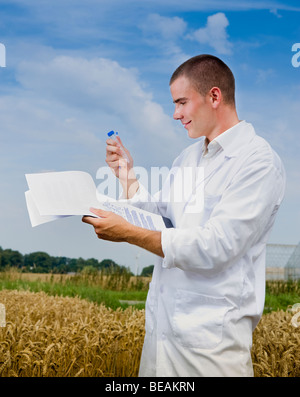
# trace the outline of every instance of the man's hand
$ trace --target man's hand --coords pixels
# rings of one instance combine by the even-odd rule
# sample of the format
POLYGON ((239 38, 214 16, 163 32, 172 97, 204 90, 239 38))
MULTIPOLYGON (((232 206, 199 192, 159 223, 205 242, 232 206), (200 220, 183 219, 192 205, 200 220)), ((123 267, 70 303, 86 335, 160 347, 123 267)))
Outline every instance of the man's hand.
POLYGON ((133 226, 122 217, 112 212, 99 209, 90 208, 90 211, 94 213, 101 218, 96 218, 89 216, 84 216, 82 219, 83 222, 90 224, 95 228, 95 232, 100 239, 119 242, 126 241, 126 236, 130 230, 133 226))
POLYGON ((131 224, 122 217, 111 212, 92 208, 89 210, 101 218, 96 218, 89 216, 83 216, 82 221, 93 226, 98 238, 116 242, 127 242, 136 245, 164 258, 161 243, 161 232, 148 230, 131 224))
POLYGON ((125 148, 119 136, 116 141, 111 139, 107 139, 106 156, 106 162, 111 169, 115 176, 119 179, 123 189, 124 194, 124 198, 132 198, 138 189, 139 185, 133 168, 133 160, 131 156, 129 151, 125 148), (122 152, 119 147, 122 147, 126 153, 129 159, 129 163, 122 156, 122 152))
POLYGON ((106 147, 106 162, 113 172, 117 178, 121 180, 127 179, 126 175, 129 170, 133 167, 133 160, 131 156, 129 151, 125 148, 119 136, 116 139, 116 140, 109 138, 106 141, 107 146, 106 147), (129 162, 122 157, 122 153, 121 146, 127 155, 129 162))

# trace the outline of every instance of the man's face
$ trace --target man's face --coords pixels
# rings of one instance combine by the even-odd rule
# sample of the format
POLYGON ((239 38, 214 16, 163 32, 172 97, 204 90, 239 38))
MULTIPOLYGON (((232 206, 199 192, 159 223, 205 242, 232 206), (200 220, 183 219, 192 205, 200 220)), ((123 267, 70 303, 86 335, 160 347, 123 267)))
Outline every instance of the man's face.
POLYGON ((174 120, 180 120, 186 130, 187 129, 188 133, 191 138, 197 138, 203 136, 209 137, 211 132, 214 127, 214 116, 209 95, 203 96, 192 86, 189 80, 185 76, 181 76, 172 83, 170 87, 171 93, 175 106, 175 110, 173 116, 174 120))

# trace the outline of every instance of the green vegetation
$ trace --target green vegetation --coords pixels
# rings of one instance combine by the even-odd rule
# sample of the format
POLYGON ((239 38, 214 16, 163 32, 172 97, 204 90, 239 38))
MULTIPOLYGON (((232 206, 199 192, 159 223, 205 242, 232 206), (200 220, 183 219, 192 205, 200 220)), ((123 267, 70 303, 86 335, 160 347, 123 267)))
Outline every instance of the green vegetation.
POLYGON ((119 265, 110 259, 106 259, 99 261, 94 258, 85 259, 81 258, 54 257, 45 252, 36 252, 23 255, 18 251, 10 249, 2 249, 0 246, 0 271, 12 267, 23 272, 64 274, 69 273, 76 273, 80 272, 87 267, 95 269, 97 271, 105 270, 108 272, 126 272, 132 274, 128 268, 119 265))
POLYGON ((0 272, 0 290, 4 289, 13 290, 27 290, 33 292, 43 291, 50 295, 57 296, 62 296, 79 297, 99 304, 102 303, 107 307, 114 309, 119 307, 123 309, 127 308, 130 304, 123 301, 132 301, 139 302, 132 305, 139 309, 144 309, 149 281, 140 279, 139 277, 128 277, 128 274, 124 274, 116 272, 108 275, 102 273, 90 275, 84 271, 80 274, 73 276, 62 275, 56 278, 52 274, 43 280, 40 278, 33 279, 33 274, 25 274, 15 271, 7 271, 5 272, 0 272))
MULTIPOLYGON (((29 290, 33 292, 44 291, 51 295, 79 297, 98 303, 103 302, 106 306, 114 309, 118 307, 127 308, 129 304, 122 301, 137 301, 145 302, 150 278, 153 271, 154 265, 143 268, 140 276, 134 277, 130 269, 117 264, 108 258, 101 261, 92 258, 88 259, 78 258, 54 257, 44 252, 36 252, 24 255, 17 251, 0 248, 0 289, 6 289, 29 290), (25 277, 29 272, 33 277, 25 277), (47 276, 42 280, 40 275, 47 276), (38 277, 33 278, 34 274, 38 277)), ((264 313, 280 310, 284 310, 296 303, 300 303, 300 280, 296 281, 267 281, 264 313)), ((136 303, 136 308, 144 308, 144 303, 136 303)))
MULTIPOLYGON (((133 302, 127 303, 123 301, 132 301, 139 302, 133 305, 139 309, 144 309, 150 278, 151 277, 131 276, 129 273, 118 271, 107 274, 105 271, 97 272, 93 267, 85 267, 80 274, 69 276, 70 275, 38 274, 28 274, 13 270, 0 272, 0 289, 28 290, 34 292, 43 291, 50 295, 78 297, 98 303, 104 303, 106 307, 110 307, 114 309, 119 307, 125 308, 133 302)), ((300 280, 298 281, 267 281, 264 313, 280 310, 286 310, 296 303, 300 303, 300 280)))
POLYGON ((281 310, 285 310, 296 303, 300 303, 300 280, 296 281, 289 280, 287 281, 280 280, 276 281, 266 281, 266 292, 264 313, 268 313, 272 311, 281 310))
POLYGON ((150 266, 145 267, 142 269, 141 276, 144 277, 148 277, 152 276, 154 268, 154 265, 150 265, 150 266))
POLYGON ((23 255, 18 251, 10 249, 4 249, 0 247, 0 289, 5 289, 28 290, 34 292, 43 291, 51 295, 78 297, 98 303, 103 303, 108 307, 115 309, 119 307, 125 308, 132 304, 137 308, 141 309, 145 307, 145 303, 149 282, 143 279, 152 275, 154 266, 149 266, 142 271, 142 275, 134 277, 130 269, 119 265, 110 259, 106 259, 99 261, 94 258, 85 259, 81 258, 54 257, 45 252, 35 252, 23 255), (29 274, 33 277, 24 277, 29 274), (42 275, 49 277, 41 278, 42 275), (125 302, 130 300, 130 304, 125 302), (54 276, 62 276, 59 278, 54 276), (131 302, 139 302, 134 304, 131 302), (35 274, 38 278, 34 277, 35 274))

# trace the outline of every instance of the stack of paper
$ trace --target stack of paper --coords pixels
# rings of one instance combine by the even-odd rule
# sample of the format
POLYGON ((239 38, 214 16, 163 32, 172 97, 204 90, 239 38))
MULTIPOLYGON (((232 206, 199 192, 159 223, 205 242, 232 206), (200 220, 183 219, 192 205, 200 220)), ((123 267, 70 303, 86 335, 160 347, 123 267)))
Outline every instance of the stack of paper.
POLYGON ((89 208, 93 207, 113 212, 120 215, 129 222, 138 226, 152 230, 161 230, 166 227, 164 220, 161 216, 148 212, 127 204, 124 202, 114 200, 98 193, 94 182, 92 178, 88 173, 80 171, 68 171, 64 172, 54 172, 31 174, 25 174, 29 189, 25 194, 27 207, 32 227, 67 216, 79 215, 83 216, 88 215, 96 217, 96 214, 90 212, 89 208))

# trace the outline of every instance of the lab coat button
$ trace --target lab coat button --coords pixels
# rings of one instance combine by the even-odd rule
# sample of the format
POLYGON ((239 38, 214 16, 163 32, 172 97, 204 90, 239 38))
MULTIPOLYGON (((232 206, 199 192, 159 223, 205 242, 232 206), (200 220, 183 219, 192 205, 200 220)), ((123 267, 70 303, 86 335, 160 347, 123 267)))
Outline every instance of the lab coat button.
POLYGON ((160 287, 160 293, 163 293, 164 288, 162 284, 160 287))

